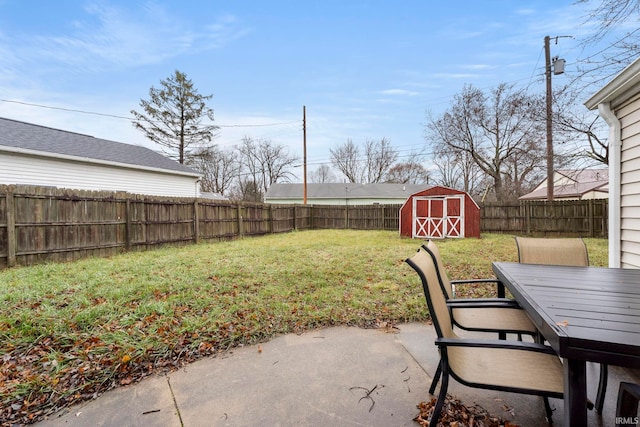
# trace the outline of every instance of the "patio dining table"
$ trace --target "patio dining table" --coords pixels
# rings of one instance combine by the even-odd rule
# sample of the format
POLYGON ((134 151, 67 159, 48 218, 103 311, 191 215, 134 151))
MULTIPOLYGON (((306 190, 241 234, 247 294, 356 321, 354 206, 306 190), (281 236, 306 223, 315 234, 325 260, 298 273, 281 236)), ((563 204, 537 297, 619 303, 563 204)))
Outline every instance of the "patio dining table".
POLYGON ((587 425, 586 361, 635 368, 640 368, 640 270, 632 269, 592 267, 577 267, 496 262, 491 265, 497 277, 523 308, 549 344, 563 360, 564 372, 564 426, 583 427, 587 425))

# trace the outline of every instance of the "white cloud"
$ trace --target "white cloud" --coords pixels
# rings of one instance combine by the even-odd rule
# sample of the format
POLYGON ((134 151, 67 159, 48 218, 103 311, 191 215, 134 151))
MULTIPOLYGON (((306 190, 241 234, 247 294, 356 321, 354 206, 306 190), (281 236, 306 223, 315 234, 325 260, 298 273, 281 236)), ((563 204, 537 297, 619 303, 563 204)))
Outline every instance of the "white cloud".
POLYGON ((380 92, 380 93, 384 95, 403 96, 414 96, 419 95, 419 92, 412 91, 401 89, 387 89, 389 90, 384 90, 380 92))
POLYGON ((80 69, 99 70, 106 68, 119 68, 158 63, 167 59, 185 54, 192 54, 219 48, 248 33, 248 29, 242 27, 232 15, 221 15, 210 24, 201 28, 193 28, 192 23, 184 22, 172 15, 161 6, 150 4, 139 10, 128 10, 93 3, 85 9, 86 15, 81 19, 73 22, 74 32, 69 34, 25 36, 11 40, 6 37, 1 40, 0 51, 12 50, 20 55, 24 59, 40 63, 44 60, 66 66, 74 66, 80 69))
POLYGON ((493 66, 486 64, 469 64, 467 65, 463 65, 460 67, 464 69, 477 70, 483 70, 493 68, 495 68, 495 66, 493 66))

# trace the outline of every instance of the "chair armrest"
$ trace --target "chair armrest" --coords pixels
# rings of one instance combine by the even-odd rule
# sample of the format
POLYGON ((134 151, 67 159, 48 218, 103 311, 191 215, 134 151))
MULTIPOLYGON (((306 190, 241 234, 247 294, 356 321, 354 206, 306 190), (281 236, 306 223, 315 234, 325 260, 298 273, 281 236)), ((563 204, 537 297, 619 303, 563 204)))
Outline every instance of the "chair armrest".
POLYGON ((437 338, 435 344, 440 347, 466 347, 489 348, 504 349, 537 352, 547 354, 556 355, 555 351, 549 346, 537 343, 518 341, 492 340, 474 339, 441 338, 437 338))
POLYGON ((447 306, 451 308, 504 308, 519 309, 522 307, 514 300, 503 298, 481 298, 477 299, 450 299, 446 301, 447 306))
POLYGON ((489 278, 487 279, 465 279, 451 280, 452 285, 453 284, 463 284, 467 283, 472 284, 495 283, 500 283, 499 279, 495 278, 491 279, 489 278))

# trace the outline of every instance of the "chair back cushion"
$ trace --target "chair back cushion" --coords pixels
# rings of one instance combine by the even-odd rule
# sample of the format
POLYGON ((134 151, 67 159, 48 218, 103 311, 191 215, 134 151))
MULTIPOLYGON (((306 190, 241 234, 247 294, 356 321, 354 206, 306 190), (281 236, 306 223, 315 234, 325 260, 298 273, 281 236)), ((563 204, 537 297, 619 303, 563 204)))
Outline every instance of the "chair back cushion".
POLYGON ((453 331, 449 310, 446 304, 446 300, 441 288, 436 270, 434 260, 430 254, 421 247, 414 255, 405 261, 418 273, 421 280, 425 296, 431 317, 437 333, 439 337, 452 338, 457 338, 457 336, 453 331))
POLYGON ((453 298, 454 294, 452 285, 450 280, 447 274, 438 248, 432 240, 429 240, 426 245, 427 250, 432 253, 435 258, 436 266, 436 270, 438 274, 443 291, 447 299, 453 298))
POLYGON ((536 264, 556 265, 579 266, 589 266, 588 252, 584 241, 580 238, 543 238, 515 237, 518 250, 519 263, 536 264))

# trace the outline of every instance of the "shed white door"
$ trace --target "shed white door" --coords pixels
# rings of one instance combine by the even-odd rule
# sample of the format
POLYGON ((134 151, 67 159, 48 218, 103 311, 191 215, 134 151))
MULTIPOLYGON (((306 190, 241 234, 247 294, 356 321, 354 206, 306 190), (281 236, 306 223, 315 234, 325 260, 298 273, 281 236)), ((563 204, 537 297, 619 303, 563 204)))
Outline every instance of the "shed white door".
POLYGON ((412 237, 425 239, 432 238, 439 238, 452 237, 459 238, 464 237, 464 195, 455 195, 453 196, 442 196, 414 197, 412 205, 412 215, 413 219, 412 230, 412 237))

